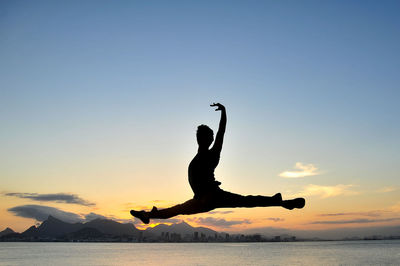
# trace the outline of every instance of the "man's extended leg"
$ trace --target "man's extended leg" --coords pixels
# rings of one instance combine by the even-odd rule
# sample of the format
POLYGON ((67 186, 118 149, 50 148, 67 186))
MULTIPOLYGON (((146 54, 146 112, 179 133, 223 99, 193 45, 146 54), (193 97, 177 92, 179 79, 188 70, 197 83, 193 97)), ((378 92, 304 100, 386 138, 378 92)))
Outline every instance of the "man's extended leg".
POLYGON ((191 199, 181 204, 176 205, 172 207, 158 210, 153 208, 153 209, 150 213, 150 218, 166 219, 174 216, 182 214, 186 215, 207 212, 213 209, 214 208, 209 206, 206 201, 194 199, 191 199))
POLYGON ((194 214, 198 213, 207 212, 214 209, 207 201, 206 199, 202 200, 195 199, 191 199, 181 204, 176 205, 172 207, 158 210, 155 206, 150 212, 142 211, 138 211, 130 210, 130 214, 140 219, 143 223, 148 224, 150 221, 150 219, 166 219, 182 214, 194 214))
POLYGON ((261 196, 259 195, 255 196, 251 195, 245 196, 225 191, 221 190, 216 194, 218 195, 215 200, 215 208, 222 208, 227 207, 225 208, 246 207, 248 208, 253 207, 262 207, 277 206, 281 206, 288 209, 299 208, 303 208, 305 204, 305 200, 303 198, 299 198, 291 200, 282 200, 282 197, 280 193, 278 193, 271 197, 267 196, 261 196))
POLYGON ((248 207, 246 208, 255 207, 281 206, 282 206, 282 197, 279 193, 271 197, 267 196, 261 196, 259 195, 255 196, 251 195, 245 196, 225 191, 221 190, 216 194, 218 195, 215 199, 215 203, 217 208, 223 208, 248 207))

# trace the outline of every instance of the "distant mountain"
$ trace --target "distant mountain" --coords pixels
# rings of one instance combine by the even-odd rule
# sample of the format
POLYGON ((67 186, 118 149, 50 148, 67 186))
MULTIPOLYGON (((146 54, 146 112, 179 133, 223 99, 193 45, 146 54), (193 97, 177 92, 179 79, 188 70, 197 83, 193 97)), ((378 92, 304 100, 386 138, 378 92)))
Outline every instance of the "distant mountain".
POLYGON ((22 233, 20 235, 24 237, 35 237, 39 235, 38 230, 38 228, 37 227, 33 225, 34 226, 32 226, 22 233))
POLYGON ((96 219, 91 221, 84 224, 84 227, 94 228, 101 232, 101 233, 118 236, 127 235, 131 236, 138 235, 140 232, 132 223, 122 224, 118 222, 112 220, 102 219, 96 219))
POLYGON ((157 240, 161 234, 167 232, 170 234, 176 233, 184 237, 188 236, 193 237, 196 231, 200 237, 202 233, 207 237, 213 237, 218 233, 210 229, 202 227, 193 227, 185 222, 169 225, 161 224, 153 228, 149 228, 145 231, 139 230, 131 223, 123 224, 112 220, 104 219, 97 219, 84 223, 68 223, 51 216, 39 226, 32 226, 22 233, 16 233, 10 229, 2 231, 1 241, 27 241, 50 240, 74 240, 93 241, 100 240, 113 241, 117 239, 141 239, 144 237, 149 240, 157 240))
MULTIPOLYGON (((22 238, 30 238, 34 237, 39 238, 57 238, 67 236, 74 236, 73 232, 79 235, 84 234, 118 236, 138 236, 141 232, 134 225, 130 223, 126 224, 122 224, 115 221, 104 219, 96 219, 86 223, 69 223, 65 222, 53 217, 54 216, 49 216, 47 220, 43 221, 40 227, 32 226, 28 229, 22 233, 17 235, 22 238)), ((13 233, 13 231, 5 230, 2 232, 8 232, 13 233)))
POLYGON ((0 237, 6 235, 10 234, 15 233, 11 228, 7 227, 6 229, 0 232, 0 237))
POLYGON ((84 228, 79 230, 75 232, 70 233, 64 236, 68 239, 97 239, 106 237, 106 234, 105 234, 94 228, 90 228, 86 227, 84 228))
POLYGON ((152 228, 148 228, 144 231, 149 234, 149 233, 157 236, 164 232, 181 234, 182 236, 189 235, 193 235, 195 231, 196 232, 205 234, 207 237, 210 236, 214 237, 217 232, 213 230, 203 227, 193 227, 191 226, 187 223, 183 221, 180 223, 169 225, 161 224, 156 226, 152 228))
POLYGON ((75 224, 65 222, 53 217, 54 216, 49 216, 48 219, 43 222, 42 223, 37 229, 38 236, 55 237, 61 236, 69 233, 77 231, 83 228, 85 226, 81 223, 73 223, 75 224))

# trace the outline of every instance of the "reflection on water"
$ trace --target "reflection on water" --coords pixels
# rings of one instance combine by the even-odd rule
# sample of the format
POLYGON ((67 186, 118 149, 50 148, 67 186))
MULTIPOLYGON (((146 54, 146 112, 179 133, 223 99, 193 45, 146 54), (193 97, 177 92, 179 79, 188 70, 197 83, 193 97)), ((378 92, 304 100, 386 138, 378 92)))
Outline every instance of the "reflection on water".
POLYGON ((340 264, 351 265, 398 265, 400 258, 400 241, 395 239, 390 241, 360 241, 304 242, 276 243, 4 243, 0 243, 0 265, 136 265, 277 265, 336 265, 340 264))

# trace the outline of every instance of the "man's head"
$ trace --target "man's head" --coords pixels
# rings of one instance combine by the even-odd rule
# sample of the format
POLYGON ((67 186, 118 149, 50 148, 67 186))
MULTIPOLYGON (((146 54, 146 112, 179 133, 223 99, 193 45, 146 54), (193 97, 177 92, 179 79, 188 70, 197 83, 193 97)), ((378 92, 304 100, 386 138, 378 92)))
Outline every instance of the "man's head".
POLYGON ((213 134, 213 130, 211 129, 206 125, 201 125, 199 126, 198 126, 196 134, 198 145, 203 147, 207 147, 208 148, 210 146, 214 139, 213 134))

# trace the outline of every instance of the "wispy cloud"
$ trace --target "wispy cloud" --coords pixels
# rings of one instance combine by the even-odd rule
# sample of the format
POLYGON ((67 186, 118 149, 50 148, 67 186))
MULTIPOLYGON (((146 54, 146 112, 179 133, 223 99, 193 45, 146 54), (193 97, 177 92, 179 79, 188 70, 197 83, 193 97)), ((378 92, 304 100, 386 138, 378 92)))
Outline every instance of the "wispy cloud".
POLYGON ((390 186, 386 186, 388 187, 384 187, 378 190, 379 193, 385 193, 392 192, 398 190, 398 187, 390 186))
POLYGON ((124 219, 116 217, 112 215, 103 215, 91 212, 87 214, 81 214, 82 218, 83 216, 85 220, 85 222, 89 222, 96 219, 104 219, 116 221, 122 223, 133 223, 133 219, 124 219))
POLYGON ((297 162, 294 168, 297 170, 293 170, 285 171, 279 174, 280 177, 289 178, 300 178, 310 176, 314 176, 319 174, 317 167, 316 167, 312 164, 304 164, 300 162, 297 162))
POLYGON ((270 220, 276 222, 281 222, 285 220, 283 218, 279 218, 271 217, 272 218, 267 218, 267 220, 270 220))
POLYGON ((227 214, 235 212, 233 211, 210 211, 212 212, 208 212, 208 214, 227 214))
POLYGON ((86 206, 94 206, 95 204, 86 200, 82 199, 82 198, 75 194, 63 193, 43 194, 35 193, 4 193, 5 196, 9 196, 21 198, 35 200, 33 201, 50 202, 56 202, 61 203, 76 204, 86 206))
POLYGON ((73 223, 78 222, 82 222, 83 220, 81 216, 77 214, 69 212, 63 211, 59 209, 53 207, 37 205, 24 205, 20 206, 16 206, 7 210, 11 212, 18 216, 26 218, 32 218, 38 221, 43 221, 47 219, 50 215, 65 222, 69 222, 73 223))
POLYGON ((370 211, 368 212, 353 212, 335 213, 331 213, 321 214, 318 216, 325 217, 329 217, 346 216, 361 216, 374 217, 378 217, 382 216, 382 215, 384 211, 370 211))
POLYGON ((168 223, 166 224, 178 223, 182 222, 182 219, 176 218, 170 218, 166 219, 151 219, 152 222, 159 223, 168 223))
POLYGON ((340 184, 333 186, 323 186, 311 184, 310 184, 305 187, 303 191, 298 194, 298 195, 305 196, 319 196, 322 198, 326 198, 338 196, 343 195, 355 195, 359 193, 350 189, 355 186, 351 184, 343 185, 345 184, 340 184))
POLYGON ((342 220, 335 220, 319 221, 311 222, 311 224, 354 224, 361 223, 361 224, 365 223, 369 223, 386 222, 395 221, 400 220, 400 218, 388 218, 384 219, 360 219, 342 220))
POLYGON ((187 220, 206 226, 212 226, 219 227, 228 228, 234 225, 245 224, 250 224, 252 223, 248 220, 247 219, 243 220, 226 220, 222 218, 206 217, 205 218, 201 217, 199 218, 190 218, 187 220))
POLYGON ((111 217, 107 217, 96 213, 91 212, 89 213, 84 215, 85 220, 87 221, 91 221, 97 219, 111 219, 111 217))

